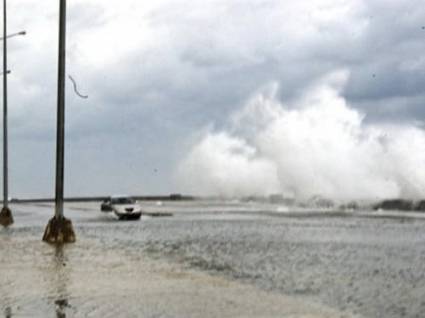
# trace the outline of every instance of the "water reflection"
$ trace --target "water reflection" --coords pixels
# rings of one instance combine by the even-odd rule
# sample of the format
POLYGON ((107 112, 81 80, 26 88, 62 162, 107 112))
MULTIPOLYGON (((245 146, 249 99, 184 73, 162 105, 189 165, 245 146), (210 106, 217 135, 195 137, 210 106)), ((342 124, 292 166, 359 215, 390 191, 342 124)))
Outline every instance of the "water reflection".
POLYGON ((68 260, 64 253, 64 245, 55 246, 55 252, 53 256, 53 261, 51 271, 53 275, 51 279, 51 292, 54 298, 54 305, 55 309, 56 317, 61 318, 65 318, 67 309, 71 307, 68 300, 69 294, 67 290, 67 286, 69 282, 70 278, 70 272, 69 267, 67 267, 68 260))
POLYGON ((11 307, 6 307, 4 311, 4 314, 5 318, 11 318, 12 316, 12 311, 11 307))
MULTIPOLYGON (((1 296, 0 300, 1 298, 2 303, 0 303, 2 306, 4 309, 4 317, 7 318, 11 318, 12 316, 12 309, 11 304, 12 304, 9 293, 7 292, 8 288, 5 289, 7 290, 0 289, 1 296), (5 307, 3 307, 3 306, 7 306, 5 307)), ((11 285, 8 283, 4 284, 10 287, 11 285)))
POLYGON ((66 299, 60 299, 55 301, 56 309, 56 317, 59 318, 66 318, 66 309, 69 307, 68 302, 66 299))

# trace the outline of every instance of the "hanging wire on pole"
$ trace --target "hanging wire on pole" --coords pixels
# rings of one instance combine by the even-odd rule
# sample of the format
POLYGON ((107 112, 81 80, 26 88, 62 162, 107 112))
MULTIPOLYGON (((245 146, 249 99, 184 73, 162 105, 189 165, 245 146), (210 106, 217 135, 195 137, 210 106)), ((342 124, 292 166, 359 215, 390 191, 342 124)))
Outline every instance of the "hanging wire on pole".
POLYGON ((82 94, 78 91, 76 82, 71 75, 68 75, 69 78, 73 84, 74 92, 80 97, 84 99, 87 99, 88 97, 88 95, 84 95, 82 94))

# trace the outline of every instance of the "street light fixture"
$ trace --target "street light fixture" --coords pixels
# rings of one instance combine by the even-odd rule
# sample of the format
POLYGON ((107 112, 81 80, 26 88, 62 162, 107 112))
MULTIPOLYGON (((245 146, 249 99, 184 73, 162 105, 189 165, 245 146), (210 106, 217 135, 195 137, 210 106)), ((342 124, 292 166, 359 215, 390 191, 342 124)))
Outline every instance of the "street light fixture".
POLYGON ((0 40, 3 40, 4 38, 8 39, 13 37, 22 35, 26 35, 26 31, 24 31, 26 30, 10 34, 5 37, 0 37, 0 40))
POLYGON ((6 227, 10 225, 14 222, 11 210, 9 209, 8 202, 8 141, 7 118, 7 74, 11 73, 7 69, 7 40, 8 38, 20 35, 25 35, 27 31, 23 31, 13 34, 7 35, 7 21, 6 0, 3 0, 3 37, 1 38, 3 41, 3 207, 0 213, 0 224, 6 227))

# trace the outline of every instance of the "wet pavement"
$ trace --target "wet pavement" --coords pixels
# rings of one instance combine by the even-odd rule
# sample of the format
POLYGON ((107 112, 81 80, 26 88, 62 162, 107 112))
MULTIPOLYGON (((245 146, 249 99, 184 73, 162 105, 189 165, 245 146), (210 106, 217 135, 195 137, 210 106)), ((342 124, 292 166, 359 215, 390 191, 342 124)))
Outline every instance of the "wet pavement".
POLYGON ((13 205, 15 224, 11 229, 0 229, 0 308, 6 317, 348 317, 352 314, 365 317, 423 317, 425 309, 425 220, 421 214, 354 212, 291 210, 277 205, 233 202, 144 202, 143 207, 148 212, 171 212, 174 216, 158 218, 144 217, 139 221, 121 222, 111 215, 99 212, 99 203, 73 203, 66 206, 66 215, 73 220, 78 242, 58 249, 41 242, 42 233, 53 210, 50 205, 13 205))

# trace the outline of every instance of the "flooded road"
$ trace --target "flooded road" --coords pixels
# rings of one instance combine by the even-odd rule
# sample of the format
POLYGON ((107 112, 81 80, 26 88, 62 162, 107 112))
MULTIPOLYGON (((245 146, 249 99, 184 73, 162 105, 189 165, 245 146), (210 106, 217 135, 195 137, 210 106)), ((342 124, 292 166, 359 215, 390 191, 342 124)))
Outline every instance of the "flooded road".
POLYGON ((425 310, 425 221, 421 215, 408 215, 395 212, 385 215, 364 211, 360 213, 341 213, 317 211, 293 211, 276 205, 230 202, 174 202, 166 203, 144 202, 143 207, 148 212, 172 212, 172 217, 157 218, 143 217, 141 221, 119 222, 112 215, 99 212, 99 203, 67 203, 65 214, 73 220, 78 242, 58 249, 41 242, 42 233, 53 211, 50 205, 13 205, 15 224, 11 229, 0 229, 0 309, 5 317, 352 317, 422 317, 425 310))

